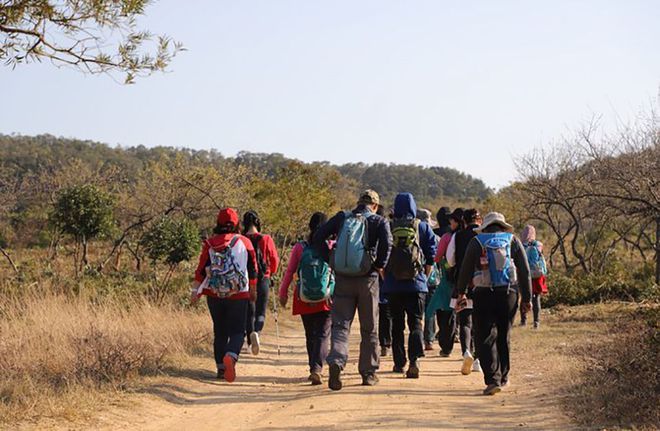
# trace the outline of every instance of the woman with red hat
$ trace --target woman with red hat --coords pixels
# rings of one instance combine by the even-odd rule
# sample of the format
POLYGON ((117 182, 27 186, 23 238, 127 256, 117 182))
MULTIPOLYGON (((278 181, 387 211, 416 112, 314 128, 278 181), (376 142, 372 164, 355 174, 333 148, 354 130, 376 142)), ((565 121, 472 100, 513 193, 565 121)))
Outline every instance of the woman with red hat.
POLYGON ((236 379, 235 365, 243 345, 246 326, 246 318, 249 301, 256 301, 257 266, 256 255, 251 240, 239 233, 239 220, 237 212, 230 208, 224 208, 218 213, 216 226, 211 237, 204 241, 191 294, 191 302, 196 302, 202 294, 207 296, 208 307, 213 321, 214 339, 214 354, 219 378, 231 383, 236 379))

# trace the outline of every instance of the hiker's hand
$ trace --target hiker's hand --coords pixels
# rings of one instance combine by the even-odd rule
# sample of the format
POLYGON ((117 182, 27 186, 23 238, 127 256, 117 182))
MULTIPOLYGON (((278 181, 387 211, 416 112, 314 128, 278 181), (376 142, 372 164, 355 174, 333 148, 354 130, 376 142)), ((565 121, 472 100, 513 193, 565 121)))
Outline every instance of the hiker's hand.
POLYGON ((467 299, 466 294, 460 294, 457 298, 455 312, 457 313, 461 311, 467 307, 467 299))
POLYGON ((249 293, 251 303, 252 302, 256 302, 257 298, 257 294, 256 287, 252 288, 250 288, 249 293))
POLYGON ((376 268, 376 270, 380 278, 383 280, 385 279, 385 273, 383 268, 376 268))
POLYGON ((521 304, 521 311, 525 314, 529 313, 532 308, 532 306, 531 302, 528 302, 521 304))
POLYGON ((196 304, 199 300, 199 296, 198 296, 196 291, 191 291, 190 294, 190 304, 192 305, 196 304))
POLYGON ((282 308, 286 308, 287 303, 288 301, 288 297, 285 297, 283 296, 279 298, 279 301, 282 308))

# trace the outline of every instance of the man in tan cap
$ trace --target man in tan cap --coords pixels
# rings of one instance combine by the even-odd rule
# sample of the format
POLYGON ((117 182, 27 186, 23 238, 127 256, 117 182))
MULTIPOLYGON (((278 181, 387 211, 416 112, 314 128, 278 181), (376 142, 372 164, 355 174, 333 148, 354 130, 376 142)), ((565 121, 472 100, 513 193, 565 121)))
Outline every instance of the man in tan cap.
POLYGON ((531 281, 529 267, 524 247, 518 238, 513 235, 513 228, 500 213, 492 212, 486 215, 481 226, 474 229, 478 235, 470 240, 464 257, 457 284, 457 288, 459 295, 458 302, 464 301, 466 292, 471 282, 474 286, 473 299, 476 322, 476 340, 477 348, 486 386, 483 395, 494 395, 509 384, 508 378, 510 367, 509 353, 510 341, 509 333, 517 309, 518 295, 522 295, 522 306, 528 311, 531 307, 531 281))
POLYGON ((314 234, 314 244, 319 250, 326 240, 336 235, 337 240, 330 257, 330 262, 336 274, 336 282, 333 299, 332 316, 331 350, 327 359, 330 374, 328 383, 331 390, 342 390, 341 373, 345 366, 348 358, 348 336, 357 309, 359 315, 361 338, 358 370, 362 377, 362 385, 372 386, 378 383, 376 372, 379 367, 378 336, 379 298, 379 277, 383 277, 383 271, 388 261, 392 244, 392 239, 389 224, 384 218, 376 214, 379 202, 379 195, 374 190, 365 190, 360 196, 356 208, 352 211, 341 211, 334 216, 314 234))

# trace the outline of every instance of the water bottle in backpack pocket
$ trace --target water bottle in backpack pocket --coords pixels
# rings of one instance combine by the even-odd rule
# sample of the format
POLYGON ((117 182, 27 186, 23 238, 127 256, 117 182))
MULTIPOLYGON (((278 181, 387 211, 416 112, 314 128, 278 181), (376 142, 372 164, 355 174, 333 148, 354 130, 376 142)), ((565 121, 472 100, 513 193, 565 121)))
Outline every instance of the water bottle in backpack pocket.
POLYGON ((423 267, 421 257, 421 251, 419 243, 419 219, 399 218, 393 221, 391 230, 393 239, 391 254, 387 267, 388 272, 392 274, 396 280, 413 280, 421 271, 423 267))
POLYGON ((483 233, 476 236, 482 250, 479 262, 473 276, 473 285, 476 287, 488 287, 507 286, 517 284, 517 274, 515 265, 511 257, 511 245, 513 238, 512 233, 501 232, 496 233, 483 233))
POLYGON ((205 288, 209 290, 215 296, 219 298, 226 298, 246 290, 248 284, 248 280, 245 274, 240 270, 234 254, 234 248, 239 240, 239 235, 233 237, 228 246, 218 251, 210 247, 209 250, 210 265, 206 268, 207 276, 205 280, 206 284, 205 288))
POLYGON ((300 299, 304 302, 309 303, 316 303, 328 300, 333 294, 335 285, 334 276, 330 267, 315 248, 303 242, 304 248, 298 268, 298 290, 300 299))
POLYGON ((330 261, 332 269, 338 274, 344 276, 355 277, 367 275, 372 269, 373 263, 372 257, 368 248, 368 224, 366 215, 359 213, 346 212, 344 220, 338 234, 337 240, 334 248, 331 252, 330 261))

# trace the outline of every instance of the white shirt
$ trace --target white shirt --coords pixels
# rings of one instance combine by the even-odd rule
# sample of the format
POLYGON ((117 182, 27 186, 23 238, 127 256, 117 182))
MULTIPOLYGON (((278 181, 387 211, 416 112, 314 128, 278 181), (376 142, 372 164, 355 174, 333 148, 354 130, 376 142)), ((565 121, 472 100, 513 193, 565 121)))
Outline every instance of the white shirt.
POLYGON ((455 257, 456 250, 456 246, 455 241, 456 235, 455 232, 452 236, 446 252, 446 258, 449 266, 452 267, 456 265, 456 255, 455 257))

